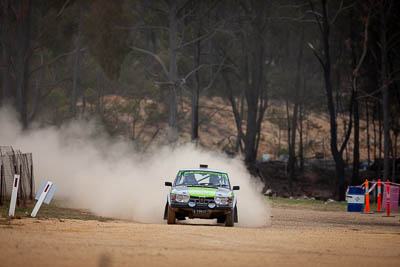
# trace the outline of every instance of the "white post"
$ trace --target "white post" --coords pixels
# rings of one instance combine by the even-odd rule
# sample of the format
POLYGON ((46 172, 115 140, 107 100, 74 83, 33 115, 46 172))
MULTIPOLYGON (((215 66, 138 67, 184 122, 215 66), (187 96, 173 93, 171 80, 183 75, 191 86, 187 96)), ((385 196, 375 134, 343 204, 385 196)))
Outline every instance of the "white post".
POLYGON ((15 209, 17 197, 19 185, 20 177, 20 175, 16 174, 14 176, 13 182, 13 186, 11 196, 10 206, 9 211, 9 216, 14 216, 15 212, 15 209))
POLYGON ((50 190, 51 185, 52 187, 52 182, 49 181, 45 186, 43 191, 40 196, 31 214, 31 217, 35 217, 48 193, 50 190))

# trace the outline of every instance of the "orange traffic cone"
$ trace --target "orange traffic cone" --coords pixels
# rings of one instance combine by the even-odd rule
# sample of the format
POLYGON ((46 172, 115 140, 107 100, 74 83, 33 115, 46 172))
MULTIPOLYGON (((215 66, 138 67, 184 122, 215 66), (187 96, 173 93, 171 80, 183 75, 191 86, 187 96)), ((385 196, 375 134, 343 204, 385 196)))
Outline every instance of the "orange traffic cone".
POLYGON ((387 191, 386 198, 386 215, 382 216, 385 217, 394 217, 396 216, 390 215, 390 203, 391 205, 390 200, 390 184, 389 180, 387 180, 386 185, 386 193, 387 191))
POLYGON ((367 178, 365 181, 365 212, 362 214, 372 214, 374 213, 370 212, 369 193, 369 184, 367 178))
POLYGON ((381 179, 378 179, 377 186, 378 195, 377 198, 377 211, 374 212, 383 212, 382 209, 382 188, 381 188, 382 186, 381 179))

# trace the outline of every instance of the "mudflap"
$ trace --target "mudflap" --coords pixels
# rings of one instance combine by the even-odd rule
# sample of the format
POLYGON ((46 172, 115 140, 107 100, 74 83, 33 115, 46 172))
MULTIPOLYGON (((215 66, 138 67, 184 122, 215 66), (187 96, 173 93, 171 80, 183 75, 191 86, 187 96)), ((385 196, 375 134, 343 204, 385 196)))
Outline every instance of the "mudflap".
POLYGON ((234 222, 237 223, 238 223, 238 218, 237 205, 236 205, 234 209, 234 222))
POLYGON ((168 201, 167 201, 165 206, 164 215, 164 220, 167 220, 168 212, 168 201))

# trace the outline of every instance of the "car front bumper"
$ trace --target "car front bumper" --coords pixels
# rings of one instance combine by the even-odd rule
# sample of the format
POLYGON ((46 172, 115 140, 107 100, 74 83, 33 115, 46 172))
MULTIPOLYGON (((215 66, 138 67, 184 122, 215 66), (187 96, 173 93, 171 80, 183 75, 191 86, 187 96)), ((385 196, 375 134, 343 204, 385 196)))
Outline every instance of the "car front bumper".
POLYGON ((185 203, 174 202, 170 204, 172 208, 184 208, 195 209, 199 209, 218 210, 231 210, 232 208, 232 206, 228 205, 216 205, 215 208, 210 208, 208 207, 208 203, 196 203, 196 205, 195 207, 191 207, 186 203, 185 203))
POLYGON ((232 212, 233 208, 232 206, 226 205, 218 205, 214 208, 209 208, 207 203, 197 203, 195 207, 190 207, 189 208, 188 203, 171 203, 170 205, 173 211, 182 216, 192 218, 214 219, 228 214, 232 212))

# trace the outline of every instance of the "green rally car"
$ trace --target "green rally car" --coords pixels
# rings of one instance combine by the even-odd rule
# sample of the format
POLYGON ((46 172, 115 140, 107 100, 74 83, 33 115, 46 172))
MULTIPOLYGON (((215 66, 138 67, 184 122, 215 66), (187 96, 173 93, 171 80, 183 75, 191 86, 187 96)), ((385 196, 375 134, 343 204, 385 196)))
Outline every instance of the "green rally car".
POLYGON ((164 214, 164 218, 168 224, 175 224, 177 220, 185 220, 186 218, 217 219, 217 223, 225 223, 226 226, 233 226, 235 222, 238 222, 237 203, 237 199, 232 190, 239 190, 240 186, 234 186, 231 188, 227 172, 209 169, 207 165, 200 165, 199 169, 181 169, 178 173, 173 184, 170 182, 165 182, 165 186, 169 186, 172 188, 168 194, 164 214))

